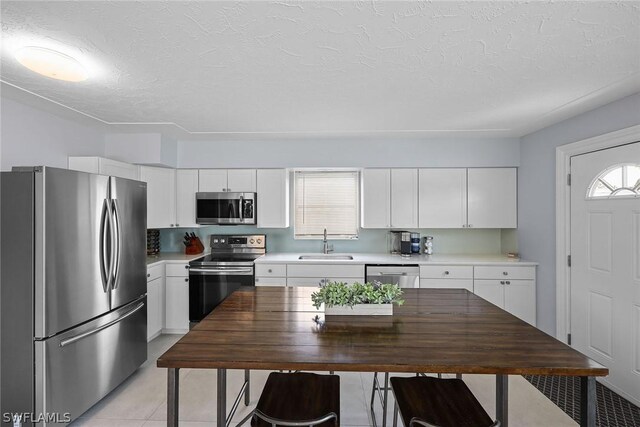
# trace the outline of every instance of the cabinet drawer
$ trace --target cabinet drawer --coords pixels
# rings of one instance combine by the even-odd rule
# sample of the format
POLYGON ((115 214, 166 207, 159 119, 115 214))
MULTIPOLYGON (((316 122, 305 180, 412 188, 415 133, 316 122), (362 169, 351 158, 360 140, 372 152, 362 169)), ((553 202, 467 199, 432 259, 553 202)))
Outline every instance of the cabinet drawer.
POLYGON ((364 277, 327 277, 325 282, 338 282, 345 283, 349 285, 353 284, 357 282, 361 284, 365 283, 364 277))
POLYGON ((285 264, 262 264, 258 263, 260 264, 255 264, 255 275, 263 277, 287 277, 287 269, 285 264))
POLYGON ((189 274, 189 263, 176 263, 166 262, 166 276, 171 277, 187 277, 189 274))
POLYGON ((474 279, 518 279, 531 280, 535 279, 535 267, 526 266, 476 266, 474 269, 474 279))
POLYGON ((287 264, 287 275, 294 277, 319 277, 323 278, 328 277, 348 277, 359 278, 364 276, 364 264, 287 264))
POLYGON ((420 266, 420 277, 430 279, 473 279, 473 266, 456 266, 435 265, 431 266, 420 266))
POLYGON ((160 277, 164 275, 164 265, 162 262, 161 264, 155 265, 147 268, 147 282, 149 282, 160 277))
POLYGON ((315 287, 319 287, 321 283, 325 283, 326 278, 316 277, 287 277, 286 281, 288 286, 296 286, 315 287))
POLYGON ((436 279, 420 278, 420 288, 433 288, 456 289, 466 289, 473 293, 473 279, 436 279))
POLYGON ((255 280, 255 285, 258 286, 266 286, 285 287, 287 283, 287 279, 283 277, 256 277, 255 280))

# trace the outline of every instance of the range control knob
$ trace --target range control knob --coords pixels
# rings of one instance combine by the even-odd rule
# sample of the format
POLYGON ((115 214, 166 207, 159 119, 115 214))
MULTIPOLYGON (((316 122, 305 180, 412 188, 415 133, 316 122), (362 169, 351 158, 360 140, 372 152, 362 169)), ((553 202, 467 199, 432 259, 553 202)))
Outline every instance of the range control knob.
POLYGON ((254 239, 250 239, 249 243, 252 244, 256 243, 255 242, 255 240, 254 239))
POLYGON ((257 241, 258 244, 261 244, 262 243, 262 239, 260 238, 258 238, 257 241))

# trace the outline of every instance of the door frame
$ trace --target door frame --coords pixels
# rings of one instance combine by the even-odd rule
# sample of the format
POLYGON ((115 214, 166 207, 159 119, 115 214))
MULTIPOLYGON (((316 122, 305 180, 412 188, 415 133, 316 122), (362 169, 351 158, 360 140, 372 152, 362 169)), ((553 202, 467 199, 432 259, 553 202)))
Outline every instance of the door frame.
POLYGON ((568 343, 568 335, 571 326, 570 285, 571 276, 567 261, 570 254, 570 191, 567 178, 570 171, 570 160, 572 156, 578 155, 640 141, 640 125, 636 125, 627 128, 593 137, 556 147, 556 338, 563 342, 568 343))

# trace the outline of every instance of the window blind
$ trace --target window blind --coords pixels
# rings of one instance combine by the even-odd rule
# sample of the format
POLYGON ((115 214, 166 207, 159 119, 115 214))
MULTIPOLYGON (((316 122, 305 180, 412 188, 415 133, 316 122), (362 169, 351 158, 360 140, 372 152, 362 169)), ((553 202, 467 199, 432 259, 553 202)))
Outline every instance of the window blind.
POLYGON ((359 197, 359 171, 297 171, 295 175, 295 196, 294 204, 295 226, 295 238, 310 239, 322 238, 325 227, 329 237, 333 239, 352 239, 358 237, 359 197))

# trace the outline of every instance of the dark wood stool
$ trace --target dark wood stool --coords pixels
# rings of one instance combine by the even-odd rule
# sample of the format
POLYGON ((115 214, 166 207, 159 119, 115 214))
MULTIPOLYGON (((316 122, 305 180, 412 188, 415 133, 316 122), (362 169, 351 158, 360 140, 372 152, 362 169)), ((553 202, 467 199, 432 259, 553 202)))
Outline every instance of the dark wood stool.
POLYGON ((391 387, 396 400, 394 411, 394 427, 396 427, 399 412, 405 427, 411 427, 423 426, 430 427, 497 427, 501 424, 492 420, 467 386, 462 379, 444 379, 422 376, 404 378, 400 377, 391 377, 391 387))
POLYGON ((302 372, 286 373, 272 372, 269 376, 262 392, 255 410, 237 426, 243 425, 250 417, 252 426, 260 427, 283 426, 313 426, 332 427, 339 426, 340 412, 340 380, 338 375, 322 375, 302 372))

